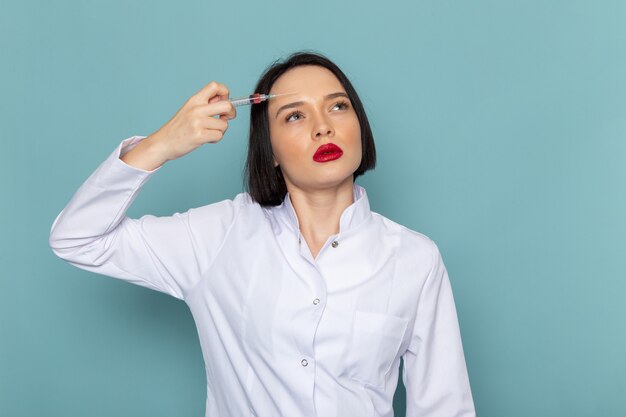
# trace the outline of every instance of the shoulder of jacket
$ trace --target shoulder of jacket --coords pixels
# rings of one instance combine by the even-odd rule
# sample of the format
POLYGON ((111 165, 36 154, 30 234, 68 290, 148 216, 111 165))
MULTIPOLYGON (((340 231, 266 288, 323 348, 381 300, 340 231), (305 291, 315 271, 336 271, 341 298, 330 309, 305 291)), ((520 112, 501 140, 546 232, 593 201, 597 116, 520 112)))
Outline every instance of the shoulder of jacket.
POLYGON ((210 216, 223 215, 235 215, 239 212, 255 206, 259 208, 261 207, 252 200, 248 193, 243 192, 238 194, 233 199, 226 199, 190 209, 189 213, 203 216, 206 215, 210 216))
POLYGON ((398 235, 404 244, 426 250, 438 250, 434 241, 428 236, 422 233, 409 228, 386 217, 378 213, 372 212, 374 218, 380 222, 382 226, 390 232, 398 235))

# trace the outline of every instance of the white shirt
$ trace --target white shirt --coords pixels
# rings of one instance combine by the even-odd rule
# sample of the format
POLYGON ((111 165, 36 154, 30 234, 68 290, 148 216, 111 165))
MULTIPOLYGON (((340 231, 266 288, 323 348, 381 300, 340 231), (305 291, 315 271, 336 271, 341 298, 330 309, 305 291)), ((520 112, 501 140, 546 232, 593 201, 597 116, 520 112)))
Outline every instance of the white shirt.
POLYGON ((347 417, 393 416, 392 402, 398 379, 400 357, 404 357, 404 379, 408 417, 471 417, 475 415, 451 286, 437 246, 428 238, 371 211, 364 188, 354 184, 354 202, 341 214, 339 234, 330 236, 314 260, 299 230, 298 220, 288 194, 280 206, 263 209, 244 192, 234 198, 165 217, 145 216, 134 220, 124 215, 141 188, 156 170, 146 171, 127 165, 118 158, 145 137, 135 136, 123 141, 84 183, 56 219, 51 229, 50 244, 55 254, 79 268, 118 278, 174 296, 188 305, 195 321, 205 364, 207 384, 206 417, 255 416, 261 417, 294 416, 347 417))

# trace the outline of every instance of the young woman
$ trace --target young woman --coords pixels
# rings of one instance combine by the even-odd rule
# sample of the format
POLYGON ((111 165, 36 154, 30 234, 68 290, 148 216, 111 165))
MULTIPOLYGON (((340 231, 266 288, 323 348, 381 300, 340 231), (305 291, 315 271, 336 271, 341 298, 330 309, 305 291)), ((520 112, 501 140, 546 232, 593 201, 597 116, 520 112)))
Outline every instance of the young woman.
POLYGON ((207 382, 206 416, 323 416, 393 416, 392 402, 398 379, 400 359, 404 359, 407 413, 410 417, 469 417, 475 415, 450 282, 439 251, 430 239, 371 211, 365 190, 353 180, 375 166, 375 147, 367 117, 355 89, 338 66, 319 54, 301 52, 271 65, 259 79, 255 93, 286 94, 252 106, 247 170, 248 192, 227 200, 164 217, 127 218, 124 214, 145 182, 168 161, 181 157, 204 144, 220 141, 235 115, 227 87, 213 81, 189 99, 164 127, 147 137, 137 136, 124 140, 83 184, 53 224, 49 241, 54 252, 75 266, 160 291, 185 301, 195 320, 205 362, 207 382))

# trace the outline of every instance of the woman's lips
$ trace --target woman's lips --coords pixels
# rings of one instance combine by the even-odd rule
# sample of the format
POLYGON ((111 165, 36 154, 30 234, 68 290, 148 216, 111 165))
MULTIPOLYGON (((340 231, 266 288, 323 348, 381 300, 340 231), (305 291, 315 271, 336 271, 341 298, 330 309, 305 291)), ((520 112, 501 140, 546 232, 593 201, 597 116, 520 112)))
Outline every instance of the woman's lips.
POLYGON ((335 160, 341 157, 343 153, 342 149, 336 145, 331 143, 326 144, 322 145, 318 148, 313 157, 313 160, 317 162, 326 162, 330 161, 335 160))

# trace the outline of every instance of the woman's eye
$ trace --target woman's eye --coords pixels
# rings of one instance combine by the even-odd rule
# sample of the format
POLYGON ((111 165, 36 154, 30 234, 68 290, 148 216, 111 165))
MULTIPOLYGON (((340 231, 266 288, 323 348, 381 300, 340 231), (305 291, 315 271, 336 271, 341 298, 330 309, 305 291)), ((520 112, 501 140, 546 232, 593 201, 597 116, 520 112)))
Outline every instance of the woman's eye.
POLYGON ((348 107, 348 103, 343 101, 337 103, 332 107, 335 108, 339 107, 340 110, 347 109, 348 107))
POLYGON ((301 113, 299 112, 293 112, 288 115, 285 120, 288 122, 290 121, 299 120, 300 116, 301 118, 301 113), (297 118, 293 118, 296 117, 297 115, 297 118))

